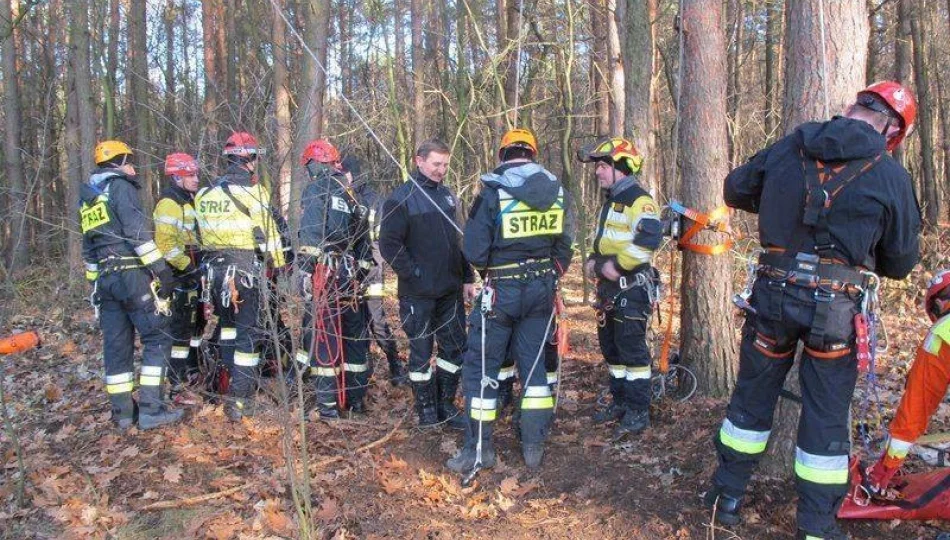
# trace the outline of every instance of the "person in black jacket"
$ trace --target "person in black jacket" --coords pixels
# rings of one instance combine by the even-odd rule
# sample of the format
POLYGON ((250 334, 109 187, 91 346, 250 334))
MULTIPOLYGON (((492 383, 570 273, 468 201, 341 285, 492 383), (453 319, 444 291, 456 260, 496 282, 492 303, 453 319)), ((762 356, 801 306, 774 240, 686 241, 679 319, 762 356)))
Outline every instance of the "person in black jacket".
POLYGON ((480 467, 491 467, 496 462, 492 442, 492 427, 497 415, 497 381, 499 372, 509 353, 514 358, 522 385, 520 428, 523 456, 528 469, 539 468, 543 457, 543 446, 553 414, 554 398, 548 382, 543 358, 546 339, 553 327, 556 279, 567 270, 572 258, 573 221, 566 192, 556 177, 534 161, 538 149, 535 136, 526 129, 514 129, 504 135, 499 150, 499 166, 481 178, 483 188, 474 202, 465 228, 464 254, 483 276, 484 286, 469 319, 470 332, 463 365, 463 390, 469 419, 464 448, 446 464, 449 469, 461 473, 480 467))
POLYGON ((797 518, 799 538, 845 538, 835 523, 836 512, 848 490, 849 408, 857 377, 854 316, 859 313, 863 292, 871 282, 868 271, 894 279, 903 279, 918 261, 919 210, 908 172, 887 154, 912 130, 917 106, 909 90, 894 82, 879 82, 860 92, 844 117, 802 124, 788 136, 759 152, 746 164, 732 171, 725 180, 724 198, 728 206, 759 214, 759 238, 763 249, 742 336, 739 375, 725 420, 715 439, 720 465, 704 498, 707 505, 716 507, 717 520, 730 526, 739 522, 739 504, 756 463, 766 448, 777 398, 793 362, 798 341, 804 344, 800 368, 802 408, 797 441, 795 470, 799 497, 797 518))
POLYGON ((300 220, 298 266, 303 275, 306 305, 303 323, 302 341, 297 353, 297 361, 302 366, 308 366, 315 377, 317 409, 322 419, 338 419, 340 407, 361 414, 366 412, 364 399, 369 377, 367 361, 368 341, 364 339, 365 325, 364 315, 358 304, 359 287, 357 274, 362 262, 372 261, 368 240, 368 229, 365 209, 358 204, 340 168, 340 154, 332 144, 324 140, 315 140, 308 144, 301 158, 311 180, 302 193, 302 216, 300 220))
POLYGON ((169 303, 176 285, 175 277, 153 239, 150 226, 151 218, 142 207, 130 147, 119 141, 111 140, 98 143, 94 155, 97 168, 88 181, 80 186, 79 214, 87 279, 94 284, 93 296, 102 333, 106 389, 112 407, 112 420, 123 430, 133 425, 137 409, 139 429, 149 429, 179 421, 183 412, 167 408, 162 399, 162 388, 172 343, 168 328, 168 319, 160 305, 169 303), (143 345, 138 406, 133 400, 135 332, 143 345))
POLYGON ((390 383, 395 386, 407 383, 407 375, 405 365, 398 355, 397 345, 384 308, 384 260, 379 250, 379 219, 384 201, 373 188, 369 180, 361 175, 361 161, 354 156, 350 155, 343 158, 341 165, 350 185, 360 204, 367 209, 370 242, 374 264, 368 264, 361 281, 363 286, 362 307, 367 325, 375 340, 386 356, 389 368, 390 383))
POLYGON ((442 141, 429 140, 422 143, 416 151, 415 162, 418 169, 410 180, 395 190, 383 206, 379 244, 382 255, 397 274, 400 315, 404 330, 410 342, 409 377, 413 389, 420 426, 432 426, 447 420, 453 428, 463 429, 468 424, 459 414, 454 402, 460 375, 461 355, 465 342, 464 301, 474 297, 474 273, 462 254, 461 237, 457 223, 457 199, 450 189, 442 184, 448 167, 450 150, 442 141), (438 337, 439 350, 435 377, 430 363, 433 350, 434 336, 438 337))

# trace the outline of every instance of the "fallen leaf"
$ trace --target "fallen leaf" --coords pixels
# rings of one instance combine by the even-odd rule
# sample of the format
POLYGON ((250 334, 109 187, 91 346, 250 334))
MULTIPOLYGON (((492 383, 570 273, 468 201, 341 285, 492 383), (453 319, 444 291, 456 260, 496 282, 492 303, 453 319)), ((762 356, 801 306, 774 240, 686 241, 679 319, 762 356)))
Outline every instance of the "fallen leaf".
POLYGON ((501 483, 499 487, 502 494, 510 496, 516 492, 520 486, 517 478, 513 476, 505 478, 501 483))
POLYGON ((385 476, 381 476, 380 481, 383 489, 388 495, 392 495, 400 491, 405 487, 405 483, 399 479, 391 478, 385 476))
POLYGON ((44 395, 48 402, 52 403, 57 402, 62 398, 63 394, 63 390, 57 385, 49 381, 44 387, 44 395))
POLYGON ((326 498, 320 507, 316 515, 317 518, 324 521, 330 521, 338 517, 340 510, 339 504, 333 498, 326 498))
POLYGON ((183 473, 181 465, 172 465, 164 467, 163 479, 171 483, 176 484, 180 482, 183 473))
POLYGON ((392 454, 390 454, 390 459, 383 463, 383 467, 396 470, 404 470, 408 468, 407 462, 399 458, 392 454))

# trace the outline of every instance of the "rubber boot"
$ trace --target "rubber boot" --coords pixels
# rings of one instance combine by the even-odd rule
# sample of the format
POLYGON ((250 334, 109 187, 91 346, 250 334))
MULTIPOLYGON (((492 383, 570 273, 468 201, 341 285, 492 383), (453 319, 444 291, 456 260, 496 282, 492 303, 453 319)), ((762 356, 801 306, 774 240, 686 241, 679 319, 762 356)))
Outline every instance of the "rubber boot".
POLYGON ((415 403, 415 407, 418 417, 418 424, 421 428, 436 426, 439 422, 436 398, 436 381, 432 379, 428 381, 420 382, 413 382, 412 387, 415 403))
POLYGON ((650 386, 642 381, 625 381, 623 395, 626 410, 623 417, 613 433, 615 437, 638 434, 650 427, 649 405, 650 401, 650 386))
MULTIPOLYGON (((479 421, 468 418, 467 422, 466 433, 464 446, 457 454, 446 462, 446 466, 449 470, 461 474, 466 474, 472 471, 475 466, 478 456, 477 443, 479 439, 479 421)), ((493 422, 482 422, 481 435, 482 444, 481 451, 481 468, 492 468, 496 462, 496 456, 492 440, 493 422)))
POLYGON ((363 415, 367 414, 367 410, 363 396, 349 400, 346 404, 347 408, 351 413, 359 415, 363 415))
POLYGON ((452 374, 439 369, 436 379, 438 392, 438 421, 446 423, 450 428, 462 430, 466 429, 468 423, 456 406, 455 399, 460 377, 458 373, 452 374))
POLYGON ((715 518, 718 523, 722 525, 732 527, 741 523, 741 518, 739 514, 741 507, 741 497, 733 497, 723 492, 722 488, 713 485, 703 496, 704 503, 707 508, 715 510, 715 518))
POLYGON ((245 417, 253 417, 255 412, 252 400, 240 398, 232 398, 227 401, 224 408, 224 412, 227 418, 233 422, 238 422, 245 417))
POLYGON ((153 386, 141 386, 139 391, 140 407, 138 418, 138 427, 142 430, 154 429, 162 426, 172 424, 180 420, 183 415, 183 411, 179 410, 169 409, 166 404, 162 401, 162 385, 157 385, 153 386))
POLYGON ((541 465, 544 453, 544 449, 543 444, 537 443, 526 443, 522 442, 522 454, 526 467, 530 470, 538 470, 541 465))
POLYGON ((334 405, 322 403, 318 403, 316 409, 319 415, 321 420, 329 420, 331 421, 340 419, 340 414, 338 408, 334 405))
POLYGON ((611 377, 610 382, 610 391, 612 398, 612 402, 605 408, 599 411, 593 415, 592 420, 594 424, 601 424, 622 419, 626 411, 626 405, 624 399, 624 380, 611 377))
POLYGON ((389 369, 389 381, 392 386, 397 387, 408 383, 408 376, 407 369, 404 362, 398 356, 395 350, 387 353, 387 357, 389 369))
POLYGON ((132 397, 131 392, 122 392, 124 393, 112 394, 109 396, 112 413, 112 421, 119 429, 123 431, 129 428, 136 422, 137 410, 137 406, 132 397))
POLYGON ((519 407, 520 413, 519 423, 523 458, 528 469, 535 470, 540 467, 544 452, 544 443, 547 438, 553 416, 553 409, 549 408, 541 409, 524 409, 519 407))
POLYGON ((614 435, 618 437, 626 435, 635 435, 640 433, 650 427, 650 421, 649 410, 639 410, 627 409, 624 414, 620 422, 614 430, 614 435))

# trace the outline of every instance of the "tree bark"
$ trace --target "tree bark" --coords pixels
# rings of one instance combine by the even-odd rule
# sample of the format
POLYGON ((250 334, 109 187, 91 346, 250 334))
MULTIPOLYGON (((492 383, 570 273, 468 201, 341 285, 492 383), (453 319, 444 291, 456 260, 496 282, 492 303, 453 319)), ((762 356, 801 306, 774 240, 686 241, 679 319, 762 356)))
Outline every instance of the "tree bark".
MULTIPOLYGON (((607 49, 609 82, 609 111, 610 133, 623 136, 626 132, 624 124, 625 110, 624 90, 625 84, 623 53, 621 47, 618 14, 618 0, 606 0, 607 49)), ((638 60, 643 61, 650 56, 646 56, 638 60)))
MULTIPOLYGON (((723 204, 721 184, 727 173, 727 126, 722 111, 726 109, 726 45, 722 22, 722 3, 718 0, 684 0, 681 18, 684 34, 684 65, 681 98, 680 146, 682 155, 689 159, 682 159, 683 199, 687 206, 707 212, 723 204)), ((726 396, 734 383, 736 372, 736 337, 733 329, 732 284, 731 265, 724 259, 685 251, 683 258, 683 278, 681 286, 682 310, 682 358, 697 374, 702 392, 715 396, 726 396)))
POLYGON ((506 45, 508 49, 504 81, 505 96, 504 105, 507 110, 506 121, 509 128, 518 124, 518 112, 514 108, 518 105, 516 95, 520 84, 518 75, 519 71, 520 59, 518 55, 518 42, 521 36, 522 17, 519 10, 524 0, 508 0, 507 5, 506 23, 507 27, 506 34, 506 45))
POLYGON ((652 85, 654 49, 654 31, 652 22, 655 18, 656 4, 655 0, 622 0, 626 2, 623 25, 625 29, 623 50, 621 54, 624 64, 624 85, 626 100, 624 110, 625 119, 624 124, 625 130, 641 153, 645 155, 644 169, 641 175, 641 182, 656 195, 657 190, 655 142, 652 128, 654 121, 652 85))
POLYGON ((181 144, 181 133, 177 123, 175 111, 176 88, 175 83, 175 24, 177 16, 177 8, 175 0, 166 0, 164 19, 166 54, 164 70, 165 88, 165 94, 164 117, 163 122, 166 127, 165 132, 165 143, 173 148, 178 148, 181 144))
POLYGON ((120 0, 110 0, 109 9, 109 40, 107 48, 106 72, 102 83, 108 87, 104 89, 105 123, 105 139, 114 139, 118 128, 116 124, 117 114, 117 99, 118 49, 120 38, 120 0))
POLYGON ((21 105, 18 85, 17 68, 17 37, 12 24, 13 18, 10 2, 3 0, 0 3, 0 22, 3 40, 2 51, 4 130, 3 153, 6 177, 9 188, 8 198, 10 202, 6 218, 10 223, 10 237, 6 243, 8 250, 7 254, 8 275, 13 275, 25 267, 29 261, 29 245, 26 237, 27 225, 26 217, 28 201, 21 152, 21 105))
POLYGON ((128 76, 130 112, 126 117, 132 117, 134 125, 134 140, 133 144, 136 160, 138 178, 143 186, 140 192, 143 208, 152 208, 154 201, 154 190, 152 168, 150 161, 155 154, 153 145, 149 138, 149 83, 147 49, 147 25, 146 0, 131 0, 129 16, 128 67, 128 76))
POLYGON ((411 46, 411 52, 413 83, 413 147, 417 146, 427 138, 425 123, 425 68, 423 34, 423 22, 425 5, 422 0, 410 0, 410 12, 412 33, 411 46))
POLYGON ((932 230, 936 229, 941 212, 940 191, 937 184, 934 166, 934 106, 930 92, 929 69, 927 65, 927 44, 925 40, 925 18, 927 14, 923 3, 917 3, 913 9, 910 22, 913 45, 913 63, 919 114, 917 122, 921 164, 922 210, 925 225, 932 230))
POLYGON ((738 115, 740 96, 742 91, 740 71, 743 35, 744 12, 742 0, 727 0, 727 19, 729 26, 727 65, 727 74, 728 78, 727 93, 728 137, 728 156, 730 168, 736 165, 737 149, 736 139, 738 135, 738 115))
POLYGON ((278 194, 281 212, 285 218, 289 218, 292 181, 292 154, 292 127, 290 109, 290 93, 288 85, 288 61, 285 22, 278 12, 285 9, 285 0, 276 0, 274 8, 272 28, 274 74, 273 79, 275 103, 274 107, 276 122, 276 139, 277 153, 276 158, 278 169, 276 190, 278 194))
MULTIPOLYGON (((893 79, 903 84, 909 83, 912 75, 913 61, 912 56, 912 40, 910 23, 912 6, 910 0, 898 0, 897 7, 898 18, 894 48, 895 53, 893 79)), ((893 152, 893 156, 900 164, 905 164, 904 149, 902 144, 893 152)))
POLYGON ((779 110, 778 101, 780 90, 779 86, 781 69, 782 50, 782 24, 784 20, 784 0, 767 0, 766 13, 767 20, 766 24, 765 47, 765 96, 766 104, 764 121, 767 143, 775 137, 775 130, 779 123, 777 115, 779 110))
MULTIPOLYGON (((841 111, 854 100, 855 90, 863 87, 867 60, 868 21, 865 0, 843 0, 836 2, 823 2, 819 0, 802 0, 796 9, 788 9, 785 86, 783 117, 784 132, 789 133, 802 122, 825 119, 841 111), (819 8, 825 5, 825 54, 827 69, 827 86, 823 88, 821 75, 823 71, 820 18, 819 8), (825 111, 825 90, 828 98, 828 111, 825 111)), ((798 403, 785 399, 779 399, 767 455, 763 461, 763 468, 771 475, 789 477, 793 474, 795 437, 800 409, 798 403)), ((784 387, 797 394, 799 386, 797 365, 791 372, 784 387)))
POLYGON ((204 73, 204 90, 203 115, 205 130, 204 137, 208 142, 211 149, 210 156, 214 156, 210 161, 209 165, 213 165, 218 161, 219 131, 220 127, 217 121, 220 96, 218 85, 219 76, 218 72, 219 60, 215 29, 218 23, 216 19, 216 0, 205 0, 201 3, 202 13, 202 30, 204 73))
MULTIPOLYGON (((67 205, 75 205, 79 199, 79 185, 92 174, 92 161, 89 157, 95 144, 95 136, 89 62, 88 0, 76 0, 69 3, 70 23, 68 37, 69 41, 68 66, 64 94, 67 98, 67 112, 65 130, 65 143, 68 165, 65 194, 67 205)), ((81 266, 81 237, 77 234, 67 234, 67 247, 68 265, 72 274, 81 266)), ((75 222, 75 217, 67 214, 65 223, 70 224, 75 222)))
POLYGON ((609 84, 608 80, 609 66, 609 60, 607 47, 608 35, 606 21, 606 0, 594 0, 591 4, 590 12, 591 34, 592 38, 590 64, 591 89, 596 111, 595 120, 595 132, 598 138, 606 137, 611 134, 610 121, 609 84))

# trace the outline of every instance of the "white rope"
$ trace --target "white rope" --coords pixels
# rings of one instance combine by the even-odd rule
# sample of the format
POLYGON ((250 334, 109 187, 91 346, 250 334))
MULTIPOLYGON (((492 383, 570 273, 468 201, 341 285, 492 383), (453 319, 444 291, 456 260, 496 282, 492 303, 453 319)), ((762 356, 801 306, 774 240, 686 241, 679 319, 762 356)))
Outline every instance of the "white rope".
POLYGON ((524 0, 519 0, 519 20, 517 40, 517 51, 514 60, 516 69, 515 78, 514 101, 513 105, 514 117, 514 127, 518 128, 519 120, 519 106, 520 90, 521 68, 521 59, 523 39, 524 15, 524 0))
POLYGON ((819 16, 820 36, 822 68, 821 80, 823 96, 824 114, 824 118, 830 117, 830 108, 828 92, 827 73, 828 73, 826 40, 825 19, 825 7, 824 0, 819 0, 819 16))
MULTIPOLYGON (((339 95, 349 109, 359 121, 372 138, 398 168, 405 173, 406 171, 396 158, 344 93, 340 91, 339 95)), ((300 43, 303 48, 325 76, 329 77, 329 72, 284 13, 280 8, 275 0, 270 0, 271 5, 287 26, 291 33, 300 43)), ((435 201, 419 184, 411 175, 406 174, 406 180, 412 182, 419 191, 452 226, 462 236, 464 232, 458 225, 435 201)))

